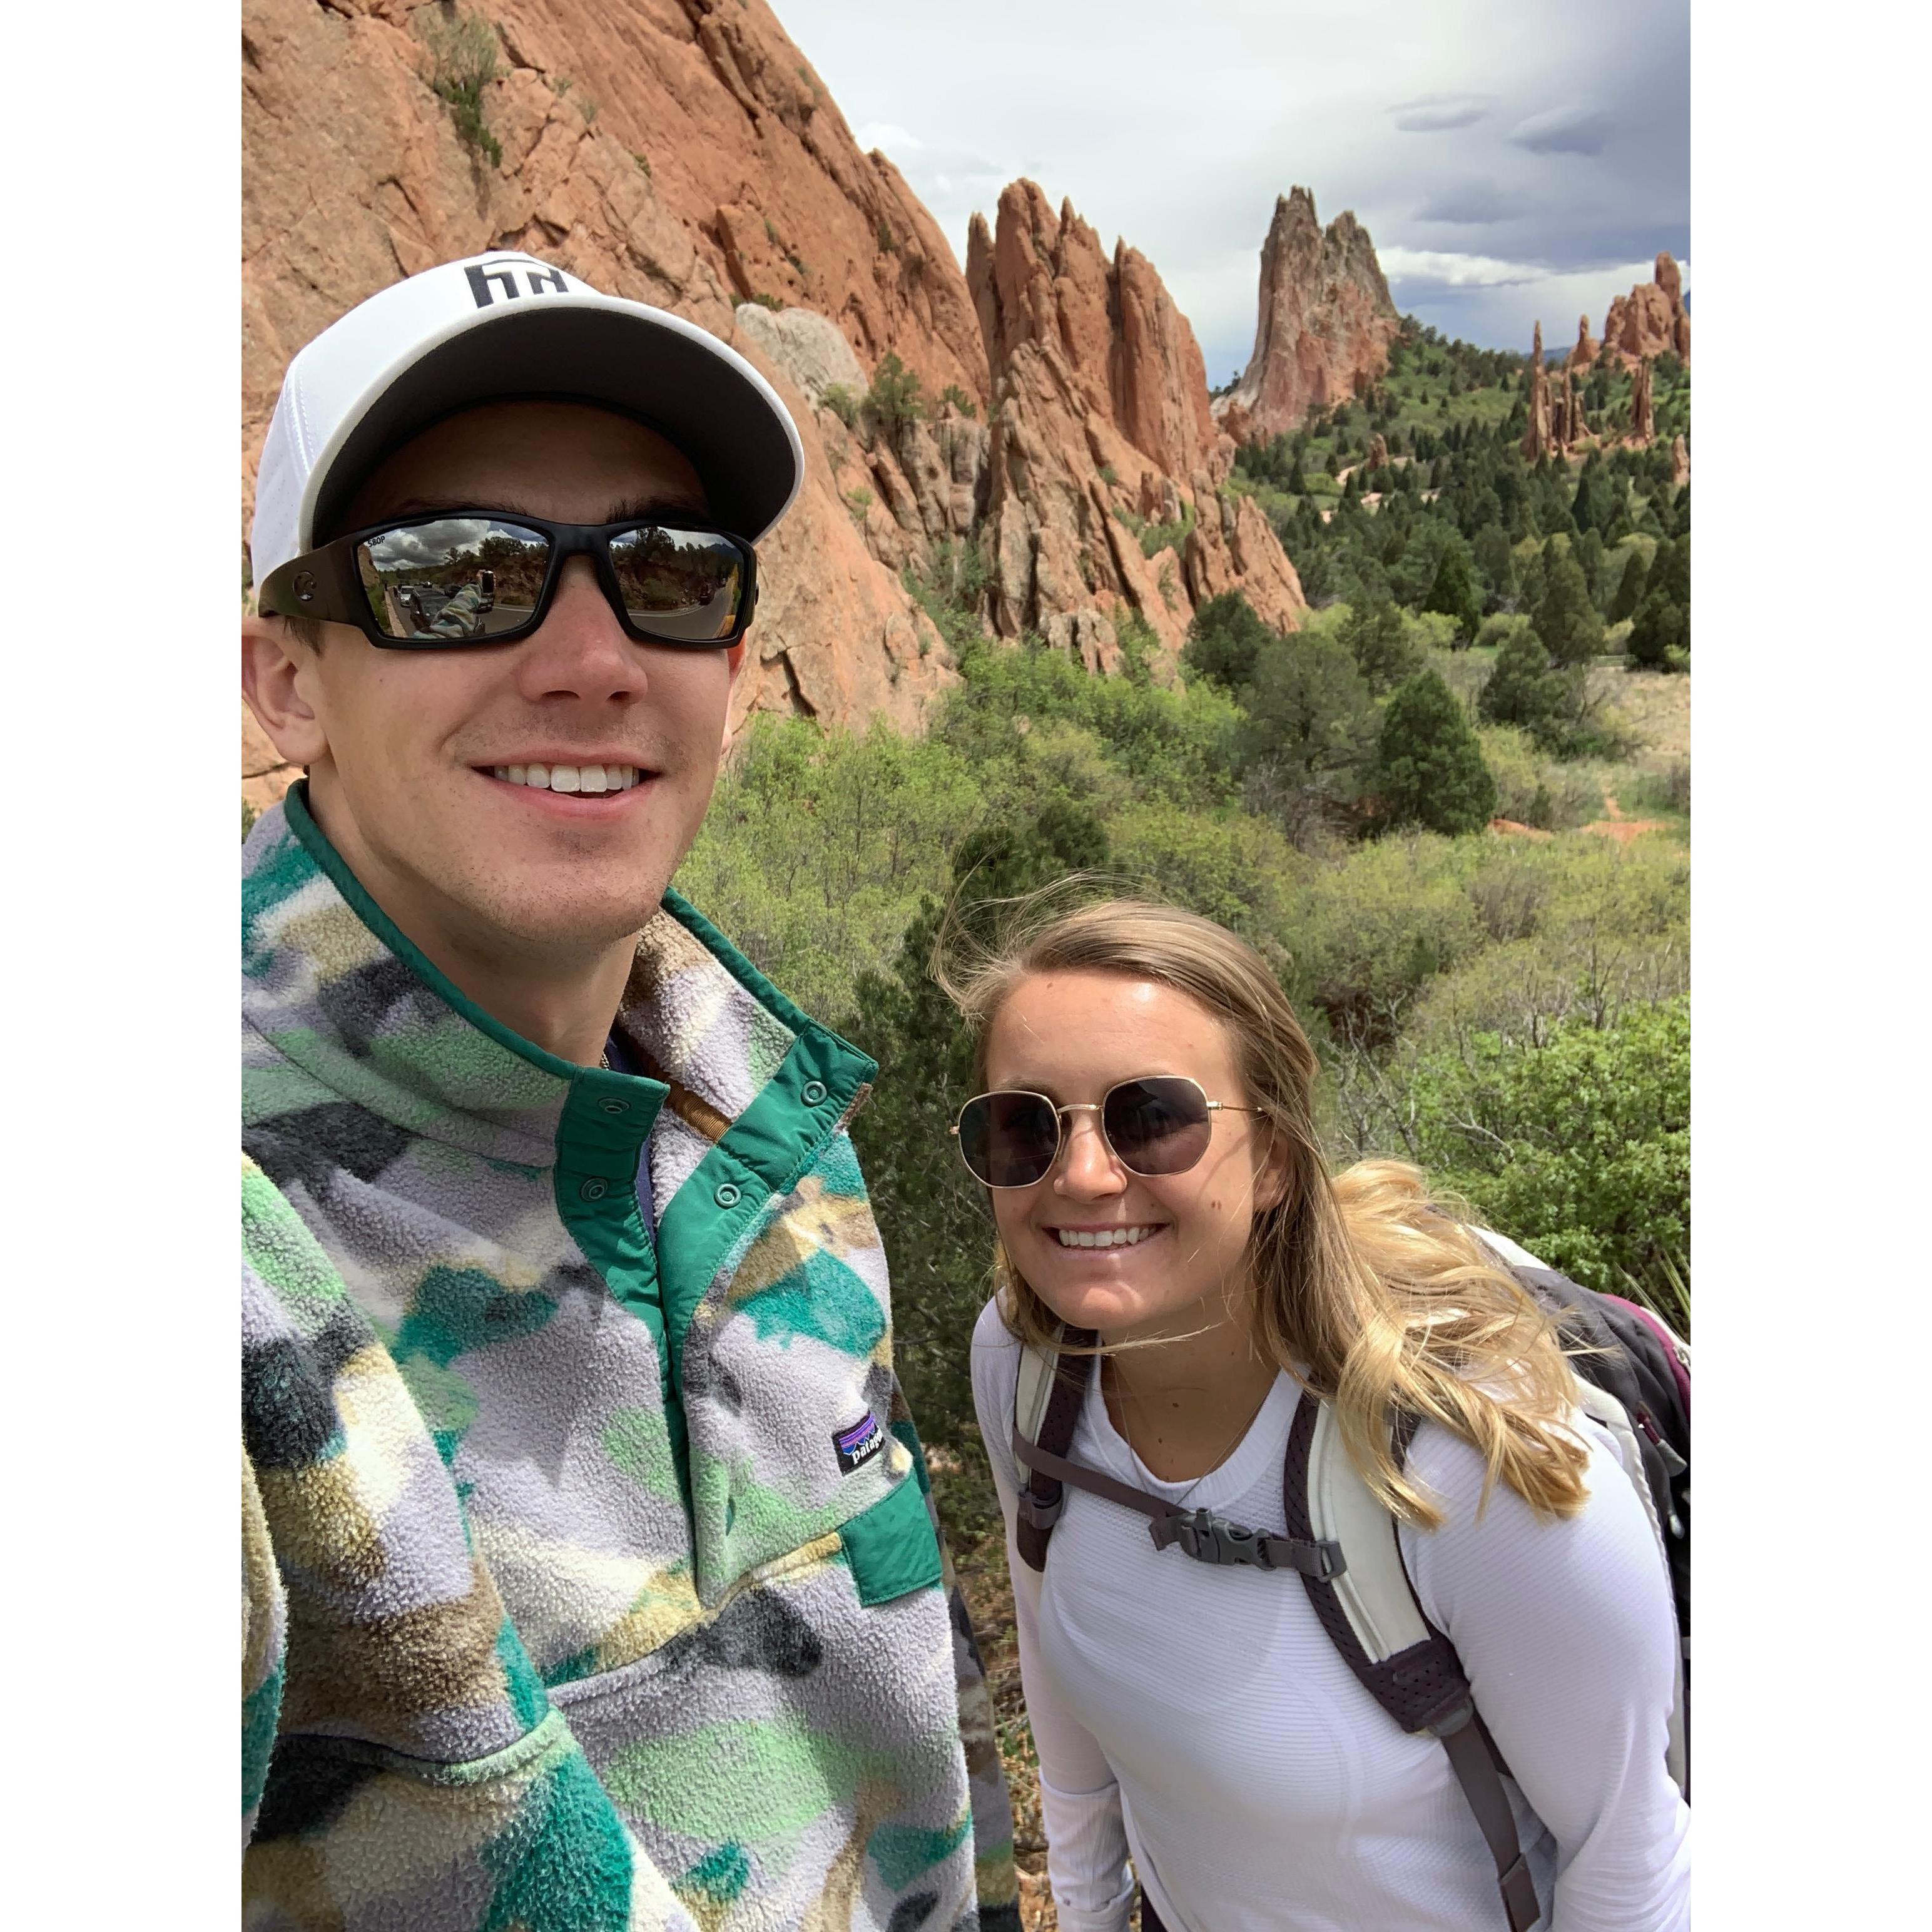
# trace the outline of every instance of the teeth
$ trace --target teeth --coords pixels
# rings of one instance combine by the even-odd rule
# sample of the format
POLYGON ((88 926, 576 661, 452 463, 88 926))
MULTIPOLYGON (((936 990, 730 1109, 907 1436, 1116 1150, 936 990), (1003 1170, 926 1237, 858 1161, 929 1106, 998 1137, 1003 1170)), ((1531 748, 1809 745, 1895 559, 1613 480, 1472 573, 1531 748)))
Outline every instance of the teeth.
POLYGON ((1062 1247, 1096 1248, 1136 1245, 1159 1230, 1152 1226, 1089 1232, 1061 1228, 1054 1230, 1062 1247))
POLYGON ((491 767, 493 776, 507 782, 558 793, 596 794, 632 789, 640 782, 638 768, 622 765, 550 766, 533 763, 491 767))

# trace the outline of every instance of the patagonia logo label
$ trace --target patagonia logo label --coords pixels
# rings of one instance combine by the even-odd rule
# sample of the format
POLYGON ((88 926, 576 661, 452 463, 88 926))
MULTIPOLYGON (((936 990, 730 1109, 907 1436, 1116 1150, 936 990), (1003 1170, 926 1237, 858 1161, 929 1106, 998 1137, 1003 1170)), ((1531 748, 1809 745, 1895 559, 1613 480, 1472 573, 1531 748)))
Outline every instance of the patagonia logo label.
POLYGON ((860 1421, 835 1432, 832 1440, 841 1471, 848 1474, 856 1471, 876 1456, 884 1446, 886 1438, 874 1416, 868 1411, 860 1421))

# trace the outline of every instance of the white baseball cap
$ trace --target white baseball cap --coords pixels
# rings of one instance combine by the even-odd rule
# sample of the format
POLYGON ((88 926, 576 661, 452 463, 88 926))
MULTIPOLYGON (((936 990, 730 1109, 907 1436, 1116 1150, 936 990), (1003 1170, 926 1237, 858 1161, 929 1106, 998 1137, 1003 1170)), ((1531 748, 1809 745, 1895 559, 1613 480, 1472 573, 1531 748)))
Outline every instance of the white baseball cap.
POLYGON ((358 484, 382 459, 423 428, 459 409, 490 399, 532 397, 585 401, 636 418, 668 438, 696 468, 714 514, 726 528, 756 543, 782 518, 802 485, 804 458, 796 424, 774 389, 746 360, 707 332, 675 314, 599 292, 562 271, 521 252, 497 250, 428 269, 371 296, 306 344, 290 363, 267 434, 259 467, 250 554, 254 582, 315 545, 315 532, 329 530, 358 484))

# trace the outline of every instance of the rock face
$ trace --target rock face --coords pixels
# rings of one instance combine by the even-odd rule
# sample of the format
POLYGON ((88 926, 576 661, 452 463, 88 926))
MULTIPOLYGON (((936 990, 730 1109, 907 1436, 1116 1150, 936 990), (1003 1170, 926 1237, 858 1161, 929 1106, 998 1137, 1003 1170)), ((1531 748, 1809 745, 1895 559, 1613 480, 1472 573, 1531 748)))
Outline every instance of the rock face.
POLYGON ((1627 440, 1635 446, 1646 446, 1654 440, 1652 364, 1647 357, 1638 362, 1634 375, 1627 440))
POLYGON ((994 231, 976 216, 969 231, 967 278, 988 350, 993 392, 984 511, 991 620, 1002 637, 1035 629, 1103 671, 1118 664, 1119 620, 1137 611, 1164 648, 1157 674, 1168 675, 1196 604, 1238 588, 1267 621, 1292 629, 1306 606, 1297 575, 1268 523, 1250 500, 1221 495, 1234 446, 1214 426, 1198 346, 1150 263, 1123 244, 1108 261, 1094 232, 1067 203, 1056 214, 1040 188, 1023 179, 1002 192, 994 231), (1148 556, 1138 528, 1171 525, 1168 540, 1148 556))
POLYGON ((1254 349, 1246 370, 1232 392, 1214 401, 1215 418, 1240 442, 1265 442, 1299 425, 1311 410, 1346 399, 1383 374, 1400 323, 1369 235, 1346 211, 1324 231, 1318 223, 1311 192, 1298 186, 1277 201, 1262 255, 1258 319, 1254 349))
POLYGON ((1682 300, 1680 271, 1671 254, 1666 251, 1656 256, 1654 280, 1635 286, 1628 295, 1612 300, 1605 320, 1602 355, 1627 368, 1669 350, 1688 365, 1690 357, 1690 319, 1682 300))
POLYGON ((909 727, 953 674, 944 641, 855 526, 817 435, 810 399, 823 363, 788 356, 770 330, 741 326, 737 307, 756 294, 817 306, 844 340, 854 364, 897 352, 934 392, 950 383, 982 404, 988 377, 976 319, 947 243, 890 162, 860 152, 837 108, 762 0, 494 0, 496 76, 482 88, 482 117, 501 160, 466 146, 433 86, 444 10, 394 0, 244 0, 243 395, 244 530, 252 510, 253 468, 286 362, 302 343, 378 287, 436 262, 494 246, 528 249, 608 290, 676 310, 731 341, 772 377, 800 421, 808 456, 806 490, 762 558, 760 612, 734 715, 769 708, 842 720, 881 712, 909 727))
POLYGON ((1574 369, 1588 369, 1598 358, 1600 345, 1589 334, 1588 316, 1580 316, 1577 340, 1569 356, 1568 366, 1574 369))
POLYGON ((1690 458, 1686 440, 1681 433, 1673 436, 1672 446, 1670 482, 1673 486, 1681 485, 1689 482, 1690 472, 1690 458))
POLYGON ((1528 420, 1521 447, 1526 460, 1534 462, 1546 454, 1562 457, 1591 436, 1576 380, 1577 358, 1573 352, 1553 380, 1544 362, 1540 320, 1534 327, 1526 407, 1528 420))

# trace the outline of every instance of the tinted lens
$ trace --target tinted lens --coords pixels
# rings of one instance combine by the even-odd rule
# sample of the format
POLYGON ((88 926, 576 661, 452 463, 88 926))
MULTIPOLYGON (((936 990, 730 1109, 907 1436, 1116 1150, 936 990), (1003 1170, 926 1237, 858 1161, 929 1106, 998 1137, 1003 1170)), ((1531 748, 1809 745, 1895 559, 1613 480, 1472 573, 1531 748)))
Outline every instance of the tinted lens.
POLYGON ((1105 1136, 1124 1166, 1144 1177, 1183 1173, 1198 1162, 1207 1150, 1211 1134, 1210 1117, 1202 1090, 1191 1081, 1178 1076, 1157 1076, 1126 1082, 1112 1089, 1105 1098, 1102 1118, 1105 1136))
POLYGON ((994 1187, 1025 1187, 1038 1181, 1050 1170, 1058 1147, 1058 1118, 1052 1105, 1043 1096, 1011 1090, 976 1096, 962 1110, 958 1124, 959 1146, 966 1165, 976 1178, 994 1187))
POLYGON ((745 562, 735 542, 718 533, 646 526, 611 537, 610 556, 626 610, 634 626, 652 637, 673 643, 714 644, 728 640, 736 628, 745 584, 745 562))
POLYGON ((358 542, 355 553, 361 583, 375 626, 382 635, 400 640, 460 644, 481 641, 516 629, 530 621, 549 561, 549 538, 540 531, 512 522, 466 516, 402 524, 358 542))

